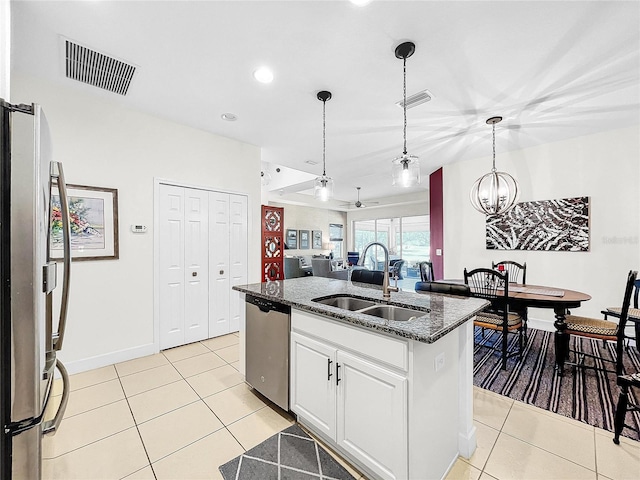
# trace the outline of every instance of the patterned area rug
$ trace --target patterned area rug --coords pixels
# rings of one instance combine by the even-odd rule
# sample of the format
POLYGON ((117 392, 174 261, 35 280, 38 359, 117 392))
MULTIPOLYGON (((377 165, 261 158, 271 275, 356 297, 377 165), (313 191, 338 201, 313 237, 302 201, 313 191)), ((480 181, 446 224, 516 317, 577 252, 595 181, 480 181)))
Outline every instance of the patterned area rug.
MULTIPOLYGON (((474 385, 500 394, 610 431, 614 429, 614 414, 619 392, 615 374, 587 369, 578 369, 574 374, 570 366, 565 366, 564 377, 559 377, 554 368, 555 357, 553 333, 529 328, 528 339, 523 351, 523 361, 514 356, 508 360, 507 370, 500 370, 500 353, 487 348, 500 340, 501 334, 486 329, 484 339, 480 328, 475 328, 474 366, 474 385)), ((615 358, 615 346, 609 342, 604 347, 602 341, 571 337, 571 348, 578 346, 581 351, 610 359, 615 358)), ((640 372, 640 356, 637 349, 630 347, 624 361, 627 372, 640 372)), ((640 413, 627 413, 626 423, 636 428, 640 427, 640 413)), ((636 440, 640 440, 638 433, 626 427, 621 434, 636 440)), ((509 349, 517 348, 517 335, 509 335, 509 349)), ((636 389, 634 403, 638 403, 640 393, 636 389)), ((610 362, 606 368, 613 368, 610 362)))
POLYGON ((293 425, 271 437, 242 455, 219 467, 219 469, 225 480, 311 480, 315 479, 338 480, 354 480, 353 476, 316 442, 297 425, 293 425))

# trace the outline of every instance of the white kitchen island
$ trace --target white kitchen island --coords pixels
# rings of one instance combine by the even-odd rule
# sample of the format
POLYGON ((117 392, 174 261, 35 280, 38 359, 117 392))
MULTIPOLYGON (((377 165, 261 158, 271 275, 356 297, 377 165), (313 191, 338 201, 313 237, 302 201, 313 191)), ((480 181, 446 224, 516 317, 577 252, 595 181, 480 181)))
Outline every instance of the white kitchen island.
POLYGON ((425 314, 406 321, 393 321, 318 303, 318 297, 349 296, 383 303, 380 288, 339 280, 314 277, 288 280, 274 284, 257 284, 233 287, 243 292, 287 304, 292 307, 290 350, 290 407, 299 421, 372 478, 395 479, 442 479, 460 455, 468 458, 476 448, 475 429, 473 425, 473 336, 472 317, 488 304, 480 299, 400 292, 392 294, 391 304, 416 309, 425 314))

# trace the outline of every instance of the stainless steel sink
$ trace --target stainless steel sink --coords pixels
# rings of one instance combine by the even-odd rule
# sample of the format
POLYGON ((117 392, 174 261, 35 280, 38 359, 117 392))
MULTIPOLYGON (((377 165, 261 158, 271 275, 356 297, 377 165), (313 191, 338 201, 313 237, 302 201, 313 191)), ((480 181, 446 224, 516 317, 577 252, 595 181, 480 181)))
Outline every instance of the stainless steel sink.
POLYGON ((375 302, 365 300, 349 296, 335 296, 337 297, 323 298, 313 299, 313 301, 326 305, 348 310, 353 311, 364 309, 368 307, 376 306, 375 302))
POLYGON ((375 305, 358 311, 361 313, 379 317, 389 320, 398 321, 407 321, 417 317, 423 316, 427 314, 427 312, 390 305, 375 305))

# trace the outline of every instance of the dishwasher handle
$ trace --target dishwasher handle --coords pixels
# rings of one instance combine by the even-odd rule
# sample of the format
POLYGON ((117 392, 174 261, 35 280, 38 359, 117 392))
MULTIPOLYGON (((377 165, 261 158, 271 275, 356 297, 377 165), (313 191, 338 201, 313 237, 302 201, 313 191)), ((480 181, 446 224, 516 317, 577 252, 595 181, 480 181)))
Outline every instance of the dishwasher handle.
POLYGON ((271 300, 266 299, 249 295, 246 295, 246 303, 254 305, 259 308, 261 312, 267 313, 271 311, 275 311, 281 313, 290 314, 290 306, 271 300))

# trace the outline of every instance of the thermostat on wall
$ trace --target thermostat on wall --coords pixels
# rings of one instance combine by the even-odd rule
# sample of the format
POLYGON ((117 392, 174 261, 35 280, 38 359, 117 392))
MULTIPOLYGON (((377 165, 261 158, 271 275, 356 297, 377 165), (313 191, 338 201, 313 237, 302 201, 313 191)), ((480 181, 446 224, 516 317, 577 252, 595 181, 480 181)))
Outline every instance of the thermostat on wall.
POLYGON ((143 225, 132 225, 131 228, 132 232, 135 233, 146 233, 147 229, 147 226, 143 225))

